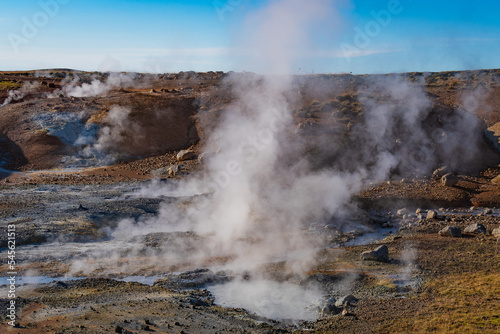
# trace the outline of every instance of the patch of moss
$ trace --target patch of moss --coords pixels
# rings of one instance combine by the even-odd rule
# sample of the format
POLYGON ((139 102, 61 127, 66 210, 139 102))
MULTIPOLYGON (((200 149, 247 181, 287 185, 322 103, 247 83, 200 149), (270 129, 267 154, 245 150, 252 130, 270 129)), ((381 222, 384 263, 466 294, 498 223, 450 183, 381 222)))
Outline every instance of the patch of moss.
POLYGON ((8 81, 0 81, 0 90, 11 90, 18 89, 22 87, 22 84, 16 82, 8 81))

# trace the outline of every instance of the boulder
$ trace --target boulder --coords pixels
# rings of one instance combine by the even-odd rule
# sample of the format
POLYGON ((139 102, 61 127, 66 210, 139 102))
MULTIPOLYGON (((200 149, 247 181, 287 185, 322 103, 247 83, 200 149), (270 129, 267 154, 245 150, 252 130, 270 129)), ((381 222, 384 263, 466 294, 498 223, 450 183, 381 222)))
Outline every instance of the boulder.
POLYGON ((181 166, 179 165, 173 165, 168 168, 168 176, 173 177, 177 175, 180 171, 181 170, 181 166))
POLYGON ((445 237, 462 237, 461 229, 459 227, 455 226, 447 226, 438 232, 439 235, 445 237))
POLYGON ((457 176, 451 173, 448 173, 441 178, 441 182, 444 186, 451 187, 457 185, 459 180, 457 176))
POLYGON ((325 303, 323 307, 321 307, 320 312, 321 314, 326 315, 333 315, 337 314, 341 312, 341 309, 340 309, 335 306, 336 300, 333 298, 329 298, 325 303))
POLYGON ((182 161, 194 159, 196 155, 194 151, 192 150, 181 150, 177 155, 176 157, 178 161, 182 161))
POLYGON ((448 166, 444 166, 435 170, 432 175, 437 178, 441 178, 445 175, 449 173, 451 173, 451 171, 448 166))
POLYGON ((493 213, 494 212, 490 209, 488 208, 484 210, 483 213, 484 215, 488 215, 493 213))
POLYGON ((388 262, 389 258, 389 255, 387 246, 383 245, 382 245, 371 251, 366 251, 361 254, 362 261, 363 260, 375 261, 382 262, 388 262))
POLYGON ((486 230, 485 226, 479 223, 475 223, 466 227, 464 230, 465 233, 482 234, 486 234, 486 230))
POLYGON ((433 219, 437 219, 438 217, 438 216, 437 212, 433 210, 429 210, 427 213, 426 218, 431 220, 433 219))
POLYGON ((335 302, 335 306, 338 308, 344 308, 348 306, 350 306, 354 304, 358 301, 358 299, 352 295, 349 295, 342 297, 335 302))

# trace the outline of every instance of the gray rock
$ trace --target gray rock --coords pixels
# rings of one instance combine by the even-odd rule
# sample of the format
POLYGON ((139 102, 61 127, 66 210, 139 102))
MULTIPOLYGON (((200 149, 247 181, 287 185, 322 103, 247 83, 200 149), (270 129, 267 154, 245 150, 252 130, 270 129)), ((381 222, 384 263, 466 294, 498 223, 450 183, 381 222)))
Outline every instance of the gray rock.
POLYGON ((441 182, 444 186, 451 187, 457 185, 459 180, 457 176, 453 174, 449 173, 448 173, 441 178, 441 182))
POLYGON ((389 255, 387 246, 383 245, 382 245, 371 251, 366 251, 361 254, 362 261, 363 260, 375 261, 382 262, 388 262, 389 258, 389 255))
POLYGON ((440 178, 449 173, 451 173, 451 170, 446 166, 444 166, 437 169, 433 172, 433 177, 435 177, 440 178))
POLYGON ((475 223, 466 227, 464 230, 465 233, 484 234, 486 234, 486 230, 485 226, 479 223, 475 223))
POLYGON ((196 155, 194 151, 192 150, 183 150, 179 152, 176 157, 178 161, 182 161, 194 159, 196 155))
POLYGON ((447 226, 438 232, 439 235, 442 236, 447 237, 445 236, 452 237, 461 237, 462 235, 461 230, 459 227, 455 226, 447 226))
POLYGON ((342 310, 337 308, 333 305, 328 304, 321 308, 321 314, 326 315, 330 315, 339 314, 341 311, 342 310))
POLYGON ((438 217, 438 216, 437 212, 433 210, 429 210, 427 213, 426 218, 429 219, 437 219, 438 217))
POLYGON ((331 298, 327 300, 322 308, 321 307, 320 313, 324 315, 328 315, 339 314, 341 311, 341 309, 339 309, 335 306, 336 300, 333 298, 331 298))
POLYGON ((173 165, 168 168, 168 175, 172 177, 177 175, 180 171, 182 166, 178 165, 173 165))
POLYGON ((490 209, 488 208, 484 210, 483 213, 484 215, 488 215, 493 213, 494 212, 490 209))
POLYGON ((151 172, 155 175, 161 176, 162 175, 174 176, 178 174, 181 170, 183 166, 181 165, 171 165, 171 166, 160 168, 153 171, 151 172))
POLYGON ((497 228, 492 231, 492 235, 498 238, 500 238, 500 228, 497 228))
POLYGON ((354 304, 358 301, 358 299, 352 295, 348 295, 343 297, 342 297, 335 302, 335 306, 338 308, 342 308, 353 305, 354 304))

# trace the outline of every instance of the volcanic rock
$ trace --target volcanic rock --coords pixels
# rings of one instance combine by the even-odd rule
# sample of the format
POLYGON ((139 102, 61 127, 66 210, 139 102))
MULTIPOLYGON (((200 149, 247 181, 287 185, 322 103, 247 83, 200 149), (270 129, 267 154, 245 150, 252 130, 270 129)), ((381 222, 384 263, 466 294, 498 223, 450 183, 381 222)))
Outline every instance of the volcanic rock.
POLYGON ((441 181, 444 186, 451 187, 452 187, 459 183, 458 182, 459 180, 457 176, 451 173, 448 173, 441 178, 441 181))
POLYGON ((342 297, 335 302, 335 306, 338 308, 342 308, 353 305, 354 304, 358 301, 358 299, 352 295, 348 295, 343 297, 342 297))
POLYGON ((336 302, 337 301, 333 298, 331 298, 327 300, 325 304, 321 309, 320 313, 323 315, 331 315, 338 314, 340 313, 342 309, 340 309, 335 306, 336 302))
POLYGON ((382 245, 371 251, 366 251, 361 254, 361 258, 364 260, 374 261, 383 262, 388 262, 389 258, 389 255, 387 246, 383 245, 382 245))
POLYGON ((181 150, 177 155, 176 157, 178 161, 182 161, 194 159, 196 155, 194 151, 192 150, 181 150))
POLYGON ((462 237, 461 229, 459 227, 455 226, 447 226, 438 232, 439 235, 444 237, 448 236, 449 237, 462 237))
POLYGON ((426 218, 429 219, 437 219, 438 217, 437 212, 433 210, 429 210, 427 213, 426 218))
POLYGON ((168 175, 172 177, 177 175, 180 171, 181 170, 181 166, 179 165, 173 165, 168 168, 168 175))
POLYGON ((486 234, 486 230, 485 226, 479 223, 475 223, 466 227, 464 230, 465 233, 484 234, 486 234))

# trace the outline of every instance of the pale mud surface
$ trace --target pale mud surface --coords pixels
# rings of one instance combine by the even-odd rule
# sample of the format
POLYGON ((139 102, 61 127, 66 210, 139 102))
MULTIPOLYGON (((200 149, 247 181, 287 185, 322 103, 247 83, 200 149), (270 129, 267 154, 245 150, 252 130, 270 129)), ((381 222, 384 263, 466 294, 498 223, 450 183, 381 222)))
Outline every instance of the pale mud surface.
MULTIPOLYGON (((294 264, 280 259, 244 270, 231 265, 231 257, 201 257, 196 261, 181 256, 186 253, 204 253, 204 237, 190 230, 145 230, 128 234, 112 234, 123 220, 146 221, 157 216, 165 204, 183 208, 195 204, 199 195, 167 196, 143 190, 174 183, 197 174, 204 166, 196 159, 178 162, 175 155, 182 149, 192 149, 200 155, 207 130, 217 122, 221 108, 233 98, 220 89, 220 73, 191 79, 160 80, 144 88, 114 90, 105 96, 86 98, 65 97, 43 98, 43 93, 49 93, 60 87, 42 89, 18 102, 1 108, 0 147, 3 159, 0 171, 0 222, 3 229, 10 224, 16 225, 16 256, 18 276, 26 278, 17 287, 18 326, 10 329, 3 311, 0 331, 16 333, 277 333, 300 332, 309 333, 434 332, 431 321, 465 311, 449 305, 434 306, 439 296, 439 283, 453 287, 456 277, 474 277, 479 283, 483 277, 499 282, 500 246, 492 231, 500 225, 500 189, 492 180, 500 174, 498 156, 485 140, 472 168, 459 170, 457 186, 446 187, 430 174, 393 177, 379 184, 368 184, 351 199, 360 213, 330 225, 312 222, 302 230, 311 237, 325 239, 325 247, 317 249, 308 270, 299 273, 287 267, 294 264), (77 142, 81 136, 96 141, 94 127, 108 126, 104 116, 114 104, 133 105, 131 117, 141 129, 151 129, 142 137, 125 134, 107 145, 117 155, 111 164, 100 155, 84 156, 77 142), (328 298, 339 298, 351 294, 360 300, 346 309, 347 314, 322 314, 318 311, 328 298), (486 229, 486 234, 465 234, 460 238, 439 237, 437 232, 450 224, 463 229, 473 223, 482 223, 486 229), (389 262, 361 261, 360 254, 383 244, 389 248, 389 262), (176 164, 183 165, 178 174, 169 176, 162 168, 176 164), (149 117, 158 107, 176 111, 162 115, 149 117), (438 214, 437 219, 426 219, 425 213, 433 208, 438 214), (424 324, 417 328, 406 323, 412 319, 424 324), (174 121, 175 131, 160 131, 174 121), (396 212, 403 207, 408 209, 404 215, 396 212), (422 208, 421 218, 414 212, 422 208)), ((469 310, 478 311, 478 320, 457 320, 445 332, 497 332, 500 328, 498 313, 500 298, 473 286, 462 295, 450 295, 454 306, 466 299, 469 310)), ((313 126, 337 126, 346 120, 331 123, 314 115, 321 111, 307 109, 312 104, 308 101, 295 111, 295 123, 312 122, 313 126)), ((464 93, 438 80, 427 87, 439 106, 464 93)), ((340 77, 329 94, 338 95, 355 88, 357 76, 340 77)), ((490 113, 484 120, 486 126, 498 121, 498 113, 490 113)), ((324 93, 306 98, 328 101, 324 93)), ((299 251, 292 256, 298 262, 307 255, 299 251)), ((322 135, 312 135, 306 132, 301 135, 320 141, 322 135)), ((494 72, 482 74, 489 80, 499 75, 494 72)), ((7 259, 7 248, 1 248, 0 257, 7 259)), ((1 309, 5 309, 9 300, 2 296, 1 309)), ((2 233, 0 243, 6 245, 6 233, 2 233)), ((2 260, 1 273, 9 272, 2 260)), ((3 75, 5 80, 16 76, 3 75)))

